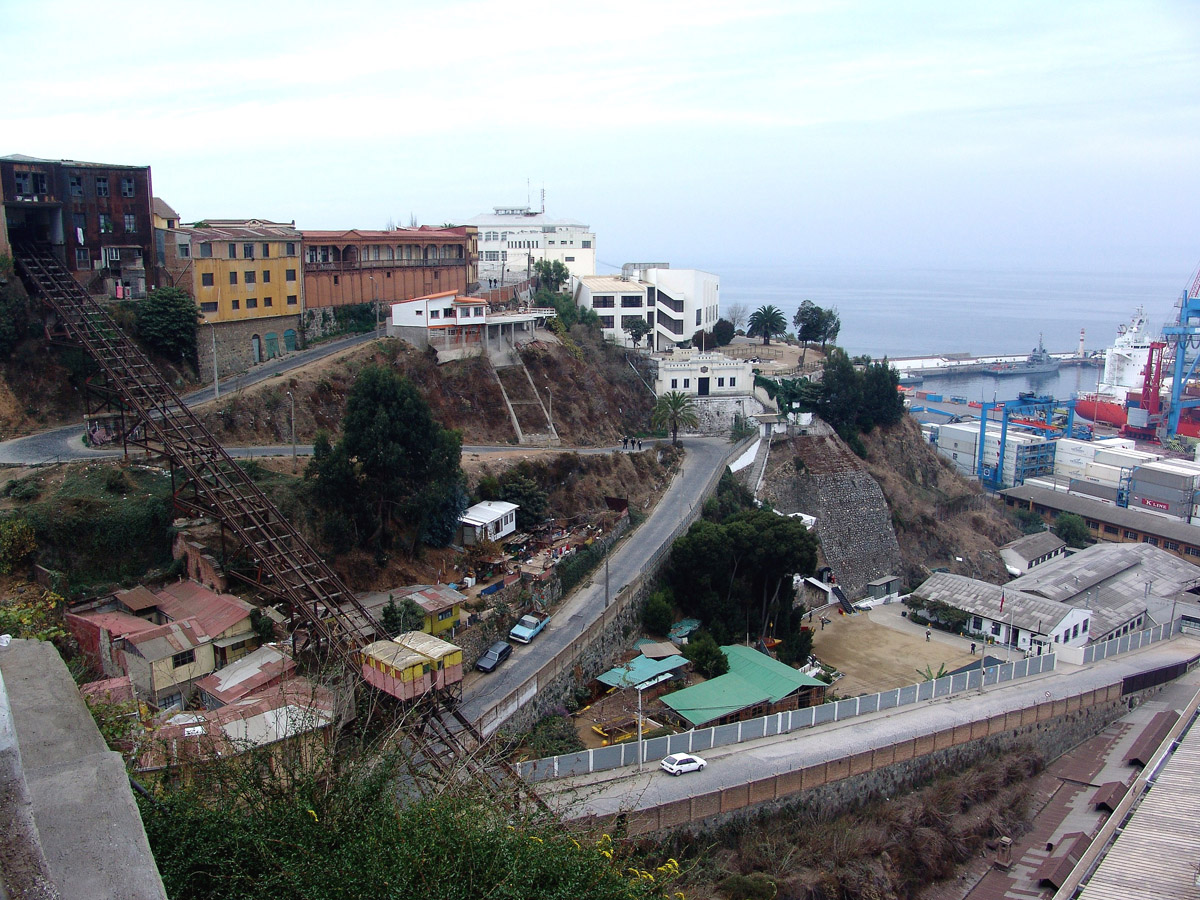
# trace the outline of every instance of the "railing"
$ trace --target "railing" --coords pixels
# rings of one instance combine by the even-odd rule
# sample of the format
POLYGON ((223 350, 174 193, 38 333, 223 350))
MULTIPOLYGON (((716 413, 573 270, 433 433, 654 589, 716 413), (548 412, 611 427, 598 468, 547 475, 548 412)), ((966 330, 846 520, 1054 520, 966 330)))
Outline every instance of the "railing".
MULTIPOLYGON (((557 653, 536 673, 482 712, 476 722, 476 727, 486 735, 490 735, 520 707, 534 698, 544 686, 548 685, 562 672, 572 670, 582 650, 597 641, 603 633, 635 599, 646 581, 652 581, 671 550, 674 541, 685 533, 699 516, 705 500, 714 492, 727 466, 721 464, 712 474, 689 511, 643 568, 641 575, 619 590, 610 605, 569 644, 557 653)), ((729 455, 734 458, 750 443, 751 438, 739 443, 729 455)))
POLYGON ((682 335, 684 330, 682 321, 674 319, 659 311, 657 318, 657 323, 673 334, 682 335))
POLYGON ((685 305, 683 301, 679 301, 672 298, 666 297, 660 292, 657 296, 656 301, 657 305, 666 307, 677 313, 683 313, 685 309, 685 305))
POLYGON ((465 258, 440 258, 436 259, 361 260, 350 262, 339 261, 319 262, 304 262, 305 273, 332 272, 350 272, 370 269, 407 268, 465 267, 469 261, 465 258))
POLYGON ((1134 632, 1103 642, 1088 645, 1084 647, 1056 647, 1055 652, 1062 656, 1064 662, 1075 664, 1087 664, 1144 647, 1171 637, 1174 633, 1181 631, 1179 627, 1172 628, 1172 623, 1166 623, 1155 627, 1138 632, 1134 632))
MULTIPOLYGON (((764 716, 744 721, 654 738, 643 742, 643 761, 659 760, 673 753, 702 751, 805 729, 862 715, 933 700, 981 689, 981 669, 970 671, 887 691, 764 716)), ((534 781, 584 774, 632 765, 638 762, 637 741, 520 763, 517 770, 524 778, 534 781)), ((1055 667, 1056 656, 1051 654, 1026 658, 983 670, 982 688, 1052 671, 1055 667)))

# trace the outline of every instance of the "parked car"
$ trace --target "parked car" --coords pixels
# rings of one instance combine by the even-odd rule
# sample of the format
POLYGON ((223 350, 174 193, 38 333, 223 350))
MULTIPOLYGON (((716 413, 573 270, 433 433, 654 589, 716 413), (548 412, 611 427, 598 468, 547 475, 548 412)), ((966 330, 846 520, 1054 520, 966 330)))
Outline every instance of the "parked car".
POLYGON ((550 614, 534 612, 523 616, 510 631, 508 639, 525 644, 530 643, 546 626, 550 619, 550 614))
POLYGON ((703 770, 707 764, 705 760, 695 755, 681 753, 668 756, 661 761, 660 768, 674 776, 678 776, 686 772, 703 770))
POLYGON ((486 673, 490 673, 507 659, 511 654, 513 649, 512 645, 505 641, 498 641, 489 647, 480 657, 476 663, 476 669, 486 673))

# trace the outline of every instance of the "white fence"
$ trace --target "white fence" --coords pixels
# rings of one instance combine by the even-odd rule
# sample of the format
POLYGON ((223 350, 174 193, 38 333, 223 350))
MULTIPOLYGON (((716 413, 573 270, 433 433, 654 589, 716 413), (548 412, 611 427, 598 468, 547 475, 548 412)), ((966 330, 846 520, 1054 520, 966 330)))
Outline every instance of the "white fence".
POLYGON ((1153 628, 1127 634, 1102 643, 1090 644, 1083 647, 1056 647, 1055 652, 1061 656, 1064 662, 1078 665, 1096 662, 1109 657, 1141 648, 1170 637, 1179 630, 1178 626, 1173 630, 1170 622, 1153 628))
MULTIPOLYGON (((787 733, 831 722, 839 722, 856 716, 937 699, 981 688, 981 669, 969 671, 888 691, 828 703, 813 707, 773 714, 740 722, 654 738, 643 742, 643 760, 653 761, 678 752, 702 752, 714 748, 787 733)), ((629 742, 520 763, 517 768, 523 778, 534 781, 584 774, 632 765, 638 762, 638 742, 629 742)), ((983 670, 982 687, 987 687, 1051 671, 1055 668, 1056 656, 1050 654, 1025 658, 983 670)))

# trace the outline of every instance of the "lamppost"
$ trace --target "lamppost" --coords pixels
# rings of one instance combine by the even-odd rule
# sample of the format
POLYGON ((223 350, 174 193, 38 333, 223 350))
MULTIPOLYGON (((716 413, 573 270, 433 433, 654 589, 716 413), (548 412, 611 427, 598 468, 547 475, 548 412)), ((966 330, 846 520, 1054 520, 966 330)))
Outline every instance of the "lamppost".
POLYGON ((291 391, 286 391, 290 405, 290 424, 292 451, 292 472, 295 473, 297 469, 296 446, 294 406, 294 397, 291 391))
POLYGON ((212 349, 214 380, 214 399, 219 399, 220 395, 219 390, 218 362, 217 359, 217 346, 215 330, 215 323, 211 322, 206 322, 212 330, 211 334, 212 338, 212 349))

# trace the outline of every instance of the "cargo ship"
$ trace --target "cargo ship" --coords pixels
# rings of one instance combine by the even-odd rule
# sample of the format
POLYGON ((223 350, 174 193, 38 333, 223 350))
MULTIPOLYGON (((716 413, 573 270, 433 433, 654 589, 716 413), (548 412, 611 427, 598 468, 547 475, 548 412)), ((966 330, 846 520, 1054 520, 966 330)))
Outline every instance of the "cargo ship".
POLYGON ((1128 323, 1118 326, 1116 340, 1105 352, 1104 369, 1095 393, 1080 394, 1076 402, 1076 413, 1093 422, 1122 427, 1127 423, 1127 398, 1130 391, 1140 392, 1143 386, 1145 369, 1153 336, 1148 329, 1144 308, 1138 307, 1128 323))
POLYGON ((1050 355, 1044 348, 1041 334, 1038 347, 1033 350, 1024 362, 1002 363, 997 363, 986 366, 983 371, 987 374, 995 376, 1034 375, 1051 374, 1057 372, 1060 367, 1060 360, 1050 355))

